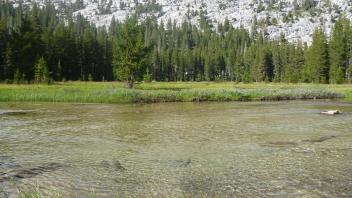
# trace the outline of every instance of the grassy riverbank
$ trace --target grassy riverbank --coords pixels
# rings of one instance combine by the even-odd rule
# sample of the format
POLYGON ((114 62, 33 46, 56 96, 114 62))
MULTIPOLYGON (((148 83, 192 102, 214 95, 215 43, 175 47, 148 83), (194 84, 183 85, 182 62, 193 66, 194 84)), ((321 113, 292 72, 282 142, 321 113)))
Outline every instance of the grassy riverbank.
POLYGON ((161 82, 136 84, 135 89, 126 89, 124 83, 112 82, 106 82, 102 83, 94 82, 68 82, 66 83, 57 83, 53 85, 14 85, 0 84, 0 101, 13 102, 18 102, 22 101, 31 102, 57 102, 92 103, 142 103, 165 102, 181 102, 204 101, 247 101, 270 100, 318 99, 328 99, 344 97, 348 101, 352 101, 352 85, 326 85, 304 84, 268 84, 262 83, 248 84, 201 82, 198 83, 194 82, 189 83, 181 82, 161 82))

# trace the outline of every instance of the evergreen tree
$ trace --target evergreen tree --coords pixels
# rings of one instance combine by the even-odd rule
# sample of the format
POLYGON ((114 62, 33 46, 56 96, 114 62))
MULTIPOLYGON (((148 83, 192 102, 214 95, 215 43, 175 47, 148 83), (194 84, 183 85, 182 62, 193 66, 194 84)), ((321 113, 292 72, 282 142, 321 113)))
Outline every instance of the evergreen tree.
MULTIPOLYGON (((4 64, 5 60, 5 53, 7 37, 6 32, 6 24, 4 19, 3 21, 0 17, 0 81, 3 78, 7 78, 4 76, 6 72, 5 63, 4 64)), ((0 5, 1 7, 1 3, 0 5)))
POLYGON ((328 48, 326 38, 324 33, 322 29, 318 28, 314 33, 313 36, 313 40, 312 44, 307 51, 306 56, 306 61, 304 71, 304 81, 307 82, 321 83, 325 83, 329 82, 329 63, 328 48))
POLYGON ((347 52, 346 39, 344 33, 343 26, 340 20, 338 20, 335 24, 332 34, 331 40, 329 44, 330 70, 330 82, 333 83, 342 83, 344 82, 344 78, 347 66, 347 56, 347 52))
POLYGON ((14 39, 13 56, 14 63, 25 77, 25 80, 31 80, 34 71, 33 66, 38 56, 41 56, 43 51, 43 46, 41 38, 41 33, 42 33, 40 25, 35 17, 33 20, 28 18, 23 18, 21 28, 16 32, 14 32, 13 39, 14 39))
POLYGON ((291 83, 296 83, 300 81, 301 79, 303 66, 304 66, 305 59, 304 58, 304 53, 302 43, 298 43, 298 45, 297 46, 293 46, 291 45, 289 49, 289 54, 290 54, 287 65, 287 69, 285 72, 285 81, 291 83))
POLYGON ((22 75, 20 71, 18 70, 20 69, 16 69, 15 74, 14 72, 14 77, 13 78, 15 83, 17 84, 21 83, 22 79, 22 75))
POLYGON ((4 80, 8 80, 12 78, 13 74, 14 65, 12 63, 12 49, 9 47, 8 46, 5 50, 4 56, 3 71, 3 78, 4 80))
POLYGON ((118 31, 118 36, 115 42, 114 56, 114 60, 115 74, 118 80, 127 80, 131 89, 135 80, 140 80, 143 76, 145 63, 147 56, 147 49, 144 45, 143 39, 143 35, 141 29, 138 24, 136 16, 127 19, 125 23, 122 25, 118 31))
POLYGON ((44 58, 42 57, 36 62, 35 66, 34 79, 36 83, 46 82, 48 83, 50 79, 50 73, 49 73, 47 64, 44 58))
POLYGON ((61 61, 60 58, 57 64, 56 76, 56 80, 62 80, 62 70, 61 61))

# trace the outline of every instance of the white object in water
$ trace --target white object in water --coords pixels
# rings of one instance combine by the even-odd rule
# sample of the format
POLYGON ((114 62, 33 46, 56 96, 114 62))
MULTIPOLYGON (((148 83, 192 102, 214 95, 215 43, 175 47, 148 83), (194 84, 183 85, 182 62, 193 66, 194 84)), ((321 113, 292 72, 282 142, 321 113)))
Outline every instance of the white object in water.
POLYGON ((335 115, 340 114, 342 113, 338 110, 327 110, 329 111, 325 111, 321 112, 321 114, 330 115, 335 115))

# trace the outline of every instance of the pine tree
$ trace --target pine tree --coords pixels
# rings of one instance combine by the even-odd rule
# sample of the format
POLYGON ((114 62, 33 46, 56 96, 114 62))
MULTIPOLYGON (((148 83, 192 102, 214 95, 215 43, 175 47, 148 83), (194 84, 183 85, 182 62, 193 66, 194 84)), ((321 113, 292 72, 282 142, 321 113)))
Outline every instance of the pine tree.
POLYGON ((62 70, 61 61, 60 58, 57 64, 56 75, 56 80, 62 80, 62 70))
POLYGON ((36 83, 46 82, 49 83, 50 78, 50 74, 48 69, 47 64, 44 58, 42 57, 36 62, 35 66, 34 79, 36 83))
POLYGON ((346 40, 343 29, 343 25, 339 19, 335 24, 332 34, 331 40, 329 44, 330 69, 330 82, 333 83, 343 83, 347 65, 347 56, 346 51, 347 47, 346 44, 346 40))
POLYGON ((306 61, 304 71, 304 81, 308 82, 321 83, 325 83, 329 82, 329 65, 328 48, 326 38, 324 33, 322 29, 319 28, 314 32, 313 36, 313 40, 312 44, 307 51, 306 56, 306 61))
POLYGON ((14 40, 13 47, 13 55, 14 65, 18 66, 20 70, 27 79, 25 80, 30 80, 34 76, 34 72, 33 65, 35 64, 37 57, 42 56, 43 52, 43 46, 41 38, 41 33, 42 33, 40 25, 37 18, 33 19, 27 18, 22 19, 22 24, 20 28, 17 32, 14 32, 13 39, 14 40))
POLYGON ((272 56, 269 50, 267 49, 262 49, 259 54, 259 75, 258 77, 259 81, 267 81, 271 82, 273 80, 274 74, 274 67, 272 61, 272 56))
POLYGON ((304 54, 303 47, 301 42, 299 42, 297 46, 291 45, 290 46, 289 52, 290 56, 289 56, 287 68, 285 76, 285 81, 291 83, 296 83, 300 81, 301 79, 302 73, 302 69, 305 61, 304 58, 304 54))
POLYGON ((252 21, 251 33, 251 37, 253 40, 257 37, 258 31, 258 23, 256 15, 255 15, 252 21))
POLYGON ((283 54, 281 50, 284 49, 282 48, 280 43, 274 43, 274 45, 272 51, 272 57, 274 68, 274 81, 276 82, 280 82, 282 80, 283 76, 283 59, 282 54, 283 54))
POLYGON ((18 70, 20 69, 16 69, 15 73, 14 74, 14 78, 13 76, 14 81, 16 84, 20 84, 22 79, 22 75, 20 71, 18 70))
POLYGON ((128 86, 132 89, 134 80, 141 80, 144 72, 147 55, 147 49, 144 45, 142 32, 138 24, 136 16, 128 19, 126 21, 118 31, 118 37, 115 42, 114 56, 114 60, 115 74, 118 80, 124 80, 128 81, 128 86))
MULTIPOLYGON (((5 78, 6 78, 5 74, 6 72, 6 68, 4 68, 5 63, 5 53, 7 37, 6 30, 6 24, 5 20, 1 19, 1 16, 0 19, 0 81, 2 77, 5 78)), ((1 4, 0 2, 0 6, 2 6, 1 4)), ((1 13, 1 9, 0 11, 1 13)))
POLYGON ((3 71, 3 78, 6 80, 8 80, 12 78, 13 76, 14 65, 12 63, 12 49, 9 47, 8 46, 5 50, 4 58, 3 71))
POLYGON ((351 21, 348 19, 344 17, 341 19, 344 31, 343 35, 344 35, 346 44, 345 42, 346 50, 345 48, 346 54, 345 75, 345 79, 347 82, 351 82, 352 70, 352 30, 351 21))

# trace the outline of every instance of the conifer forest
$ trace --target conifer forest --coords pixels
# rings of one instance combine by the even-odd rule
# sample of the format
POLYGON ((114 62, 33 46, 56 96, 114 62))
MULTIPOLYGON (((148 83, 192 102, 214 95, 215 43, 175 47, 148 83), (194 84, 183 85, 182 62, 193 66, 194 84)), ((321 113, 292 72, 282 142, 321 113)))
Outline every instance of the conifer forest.
POLYGON ((58 11, 52 4, 48 3, 42 7, 35 5, 30 9, 21 6, 13 7, 12 4, 0 1, 0 81, 10 83, 32 83, 51 80, 56 81, 116 81, 123 81, 132 78, 137 81, 223 81, 246 82, 285 82, 294 83, 298 82, 329 83, 346 83, 351 81, 352 67, 352 25, 348 19, 341 17, 336 22, 331 36, 327 37, 321 28, 316 29, 313 35, 313 42, 308 44, 300 42, 292 43, 286 41, 284 34, 280 39, 274 40, 267 39, 267 32, 258 31, 256 20, 254 20, 252 30, 248 31, 243 28, 235 28, 231 26, 228 20, 216 26, 210 24, 206 16, 200 12, 201 19, 197 27, 186 21, 179 27, 171 20, 160 23, 151 17, 138 21, 136 16, 131 16, 125 21, 112 20, 109 27, 97 27, 80 15, 72 15, 75 6, 58 11))

